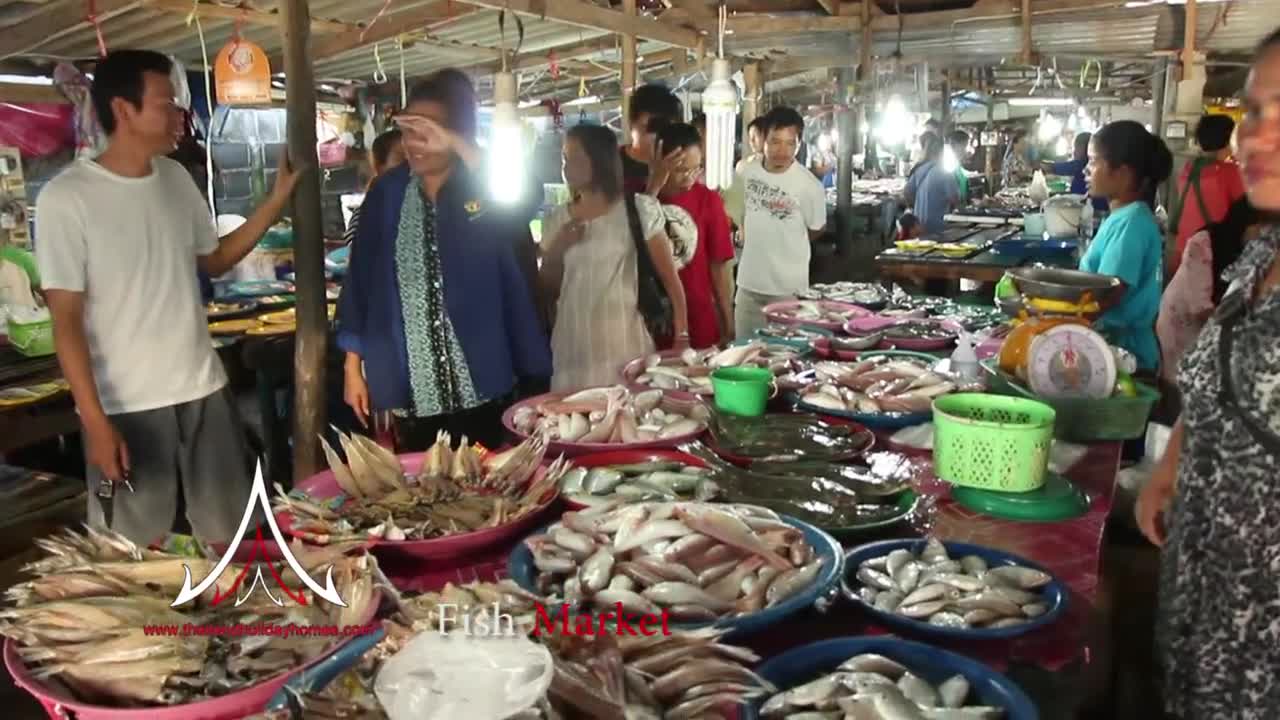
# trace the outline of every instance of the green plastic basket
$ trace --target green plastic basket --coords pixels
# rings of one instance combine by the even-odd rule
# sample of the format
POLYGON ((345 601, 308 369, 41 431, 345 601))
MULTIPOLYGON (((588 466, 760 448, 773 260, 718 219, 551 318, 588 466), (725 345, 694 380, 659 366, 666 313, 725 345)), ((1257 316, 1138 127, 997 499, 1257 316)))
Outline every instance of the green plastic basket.
POLYGON ((955 485, 1004 492, 1028 492, 1039 489, 1045 482, 1056 414, 1052 407, 1032 400, 995 395, 970 393, 940 397, 934 403, 934 470, 938 477, 955 485))
POLYGON ((10 318, 8 325, 8 331, 9 342, 17 352, 28 357, 40 357, 55 354, 52 320, 46 320, 29 323, 19 323, 10 318))
POLYGON ((990 379, 988 387, 991 393, 1037 400, 1053 407, 1057 415, 1055 437, 1069 442, 1084 443, 1103 441, 1121 441, 1144 437, 1151 412, 1162 396, 1157 390, 1141 382, 1135 382, 1137 395, 1133 397, 1117 396, 1103 399, 1081 398, 1040 398, 1013 377, 1001 371, 993 358, 980 362, 990 379))

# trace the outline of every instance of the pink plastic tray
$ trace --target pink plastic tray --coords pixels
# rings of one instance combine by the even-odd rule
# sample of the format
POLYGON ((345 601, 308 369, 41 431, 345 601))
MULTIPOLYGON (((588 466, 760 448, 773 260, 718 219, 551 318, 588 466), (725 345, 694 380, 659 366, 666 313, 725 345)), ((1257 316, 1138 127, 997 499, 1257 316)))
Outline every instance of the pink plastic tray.
MULTIPOLYGON (((673 448, 696 439, 705 432, 705 424, 700 430, 668 438, 644 442, 628 443, 600 443, 550 442, 548 448, 548 457, 562 454, 568 457, 576 457, 590 453, 630 450, 673 448)), ((524 400, 509 407, 503 415, 502 421, 508 431, 522 440, 529 437, 515 428, 514 415, 522 407, 536 407, 542 403, 558 400, 578 391, 549 393, 524 400)), ((678 394, 671 394, 670 399, 677 402, 688 402, 678 394)))
MULTIPOLYGON (((428 540, 412 540, 400 541, 372 540, 372 550, 381 558, 388 555, 405 555, 421 560, 443 560, 476 554, 527 534, 528 529, 535 526, 558 497, 558 489, 553 488, 544 499, 539 508, 524 516, 500 526, 428 540)), ((331 471, 325 470, 297 484, 297 488, 317 498, 332 498, 342 494, 331 471)), ((425 452, 398 455, 400 462, 406 472, 413 473, 420 471, 425 452)), ((291 533, 293 517, 290 513, 279 512, 275 517, 282 532, 291 533)), ((547 466, 545 462, 535 473, 533 480, 537 481, 545 474, 547 466)))
MULTIPOLYGON (((831 321, 805 320, 798 319, 782 312, 800 307, 803 301, 785 301, 771 304, 763 308, 763 315, 770 321, 785 325, 806 325, 836 331, 840 330, 846 323, 831 321)), ((864 317, 872 315, 871 311, 855 304, 826 300, 804 302, 816 302, 820 308, 836 310, 851 313, 854 318, 864 317)))
MULTIPOLYGON (((59 683, 51 684, 36 678, 17 653, 16 644, 12 639, 5 639, 3 651, 4 664, 15 684, 33 695, 53 720, 237 720, 261 711, 276 692, 292 677, 338 651, 354 638, 336 644, 307 663, 279 674, 258 684, 231 694, 188 704, 147 708, 120 708, 94 705, 78 700, 59 683)), ((382 594, 375 591, 370 613, 358 624, 365 624, 374 620, 382 594)))

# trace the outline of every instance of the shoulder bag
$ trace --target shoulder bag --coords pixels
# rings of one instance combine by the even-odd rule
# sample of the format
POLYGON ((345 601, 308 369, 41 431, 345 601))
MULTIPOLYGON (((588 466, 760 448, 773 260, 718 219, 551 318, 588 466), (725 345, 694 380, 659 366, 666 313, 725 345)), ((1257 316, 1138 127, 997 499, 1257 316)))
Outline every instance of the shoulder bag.
POLYGON ((1239 404, 1231 370, 1231 359, 1235 327, 1248 313, 1249 298, 1241 283, 1237 290, 1228 292, 1215 314, 1220 326, 1220 333, 1218 353, 1219 387, 1219 400, 1226 411, 1238 418, 1255 441, 1266 451, 1280 458, 1280 438, 1267 426, 1252 416, 1248 410, 1239 404))
POLYGON ((674 312, 670 298, 657 272, 649 252, 638 211, 635 194, 626 192, 624 199, 628 221, 636 250, 638 295, 637 304, 647 329, 654 340, 671 337, 674 333, 674 312))

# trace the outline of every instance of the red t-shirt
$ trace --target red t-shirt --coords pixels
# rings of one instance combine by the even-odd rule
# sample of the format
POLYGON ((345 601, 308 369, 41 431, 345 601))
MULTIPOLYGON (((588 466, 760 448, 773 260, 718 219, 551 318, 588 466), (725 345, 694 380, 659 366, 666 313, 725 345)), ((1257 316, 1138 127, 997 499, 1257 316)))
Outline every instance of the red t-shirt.
POLYGON ((1205 208, 1210 217, 1204 217, 1196 197, 1195 188, 1186 189, 1194 161, 1185 164, 1179 175, 1174 203, 1185 195, 1177 228, 1177 251, 1173 260, 1175 269, 1185 250, 1188 238, 1208 225, 1222 220, 1233 203, 1245 194, 1242 176, 1238 165, 1234 161, 1212 162, 1201 169, 1199 185, 1205 208))
POLYGON ((691 347, 700 349, 719 345, 721 337, 712 272, 712 265, 732 260, 734 256, 729 220, 721 196, 700 182, 685 191, 660 197, 667 218, 666 231, 673 240, 678 235, 696 231, 697 243, 694 255, 679 273, 685 291, 691 347))

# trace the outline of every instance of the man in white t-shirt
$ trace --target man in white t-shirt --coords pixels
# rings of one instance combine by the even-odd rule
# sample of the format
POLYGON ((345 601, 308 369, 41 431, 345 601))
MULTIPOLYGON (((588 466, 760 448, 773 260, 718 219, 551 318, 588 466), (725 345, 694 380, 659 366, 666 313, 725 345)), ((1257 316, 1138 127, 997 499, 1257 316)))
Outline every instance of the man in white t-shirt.
POLYGON ((120 532, 140 544, 162 539, 174 525, 181 490, 194 535, 209 542, 228 541, 237 528, 250 494, 252 461, 224 371, 213 348, 197 280, 197 266, 213 278, 223 274, 248 253, 283 210, 298 177, 283 160, 271 197, 238 229, 219 242, 208 206, 184 167, 166 158, 182 135, 183 119, 170 78, 171 62, 164 54, 127 49, 109 54, 97 64, 90 94, 108 139, 107 149, 95 159, 76 161, 45 186, 37 198, 36 257, 52 317, 57 357, 73 394, 83 429, 89 487, 89 521, 120 532))
POLYGON ((764 157, 746 165, 736 180, 742 201, 735 219, 743 235, 743 249, 738 268, 735 304, 735 337, 748 338, 765 323, 762 310, 767 304, 790 299, 808 287, 811 240, 821 234, 826 224, 825 192, 816 177, 795 159, 803 132, 803 118, 793 108, 779 107, 765 115, 764 157))

